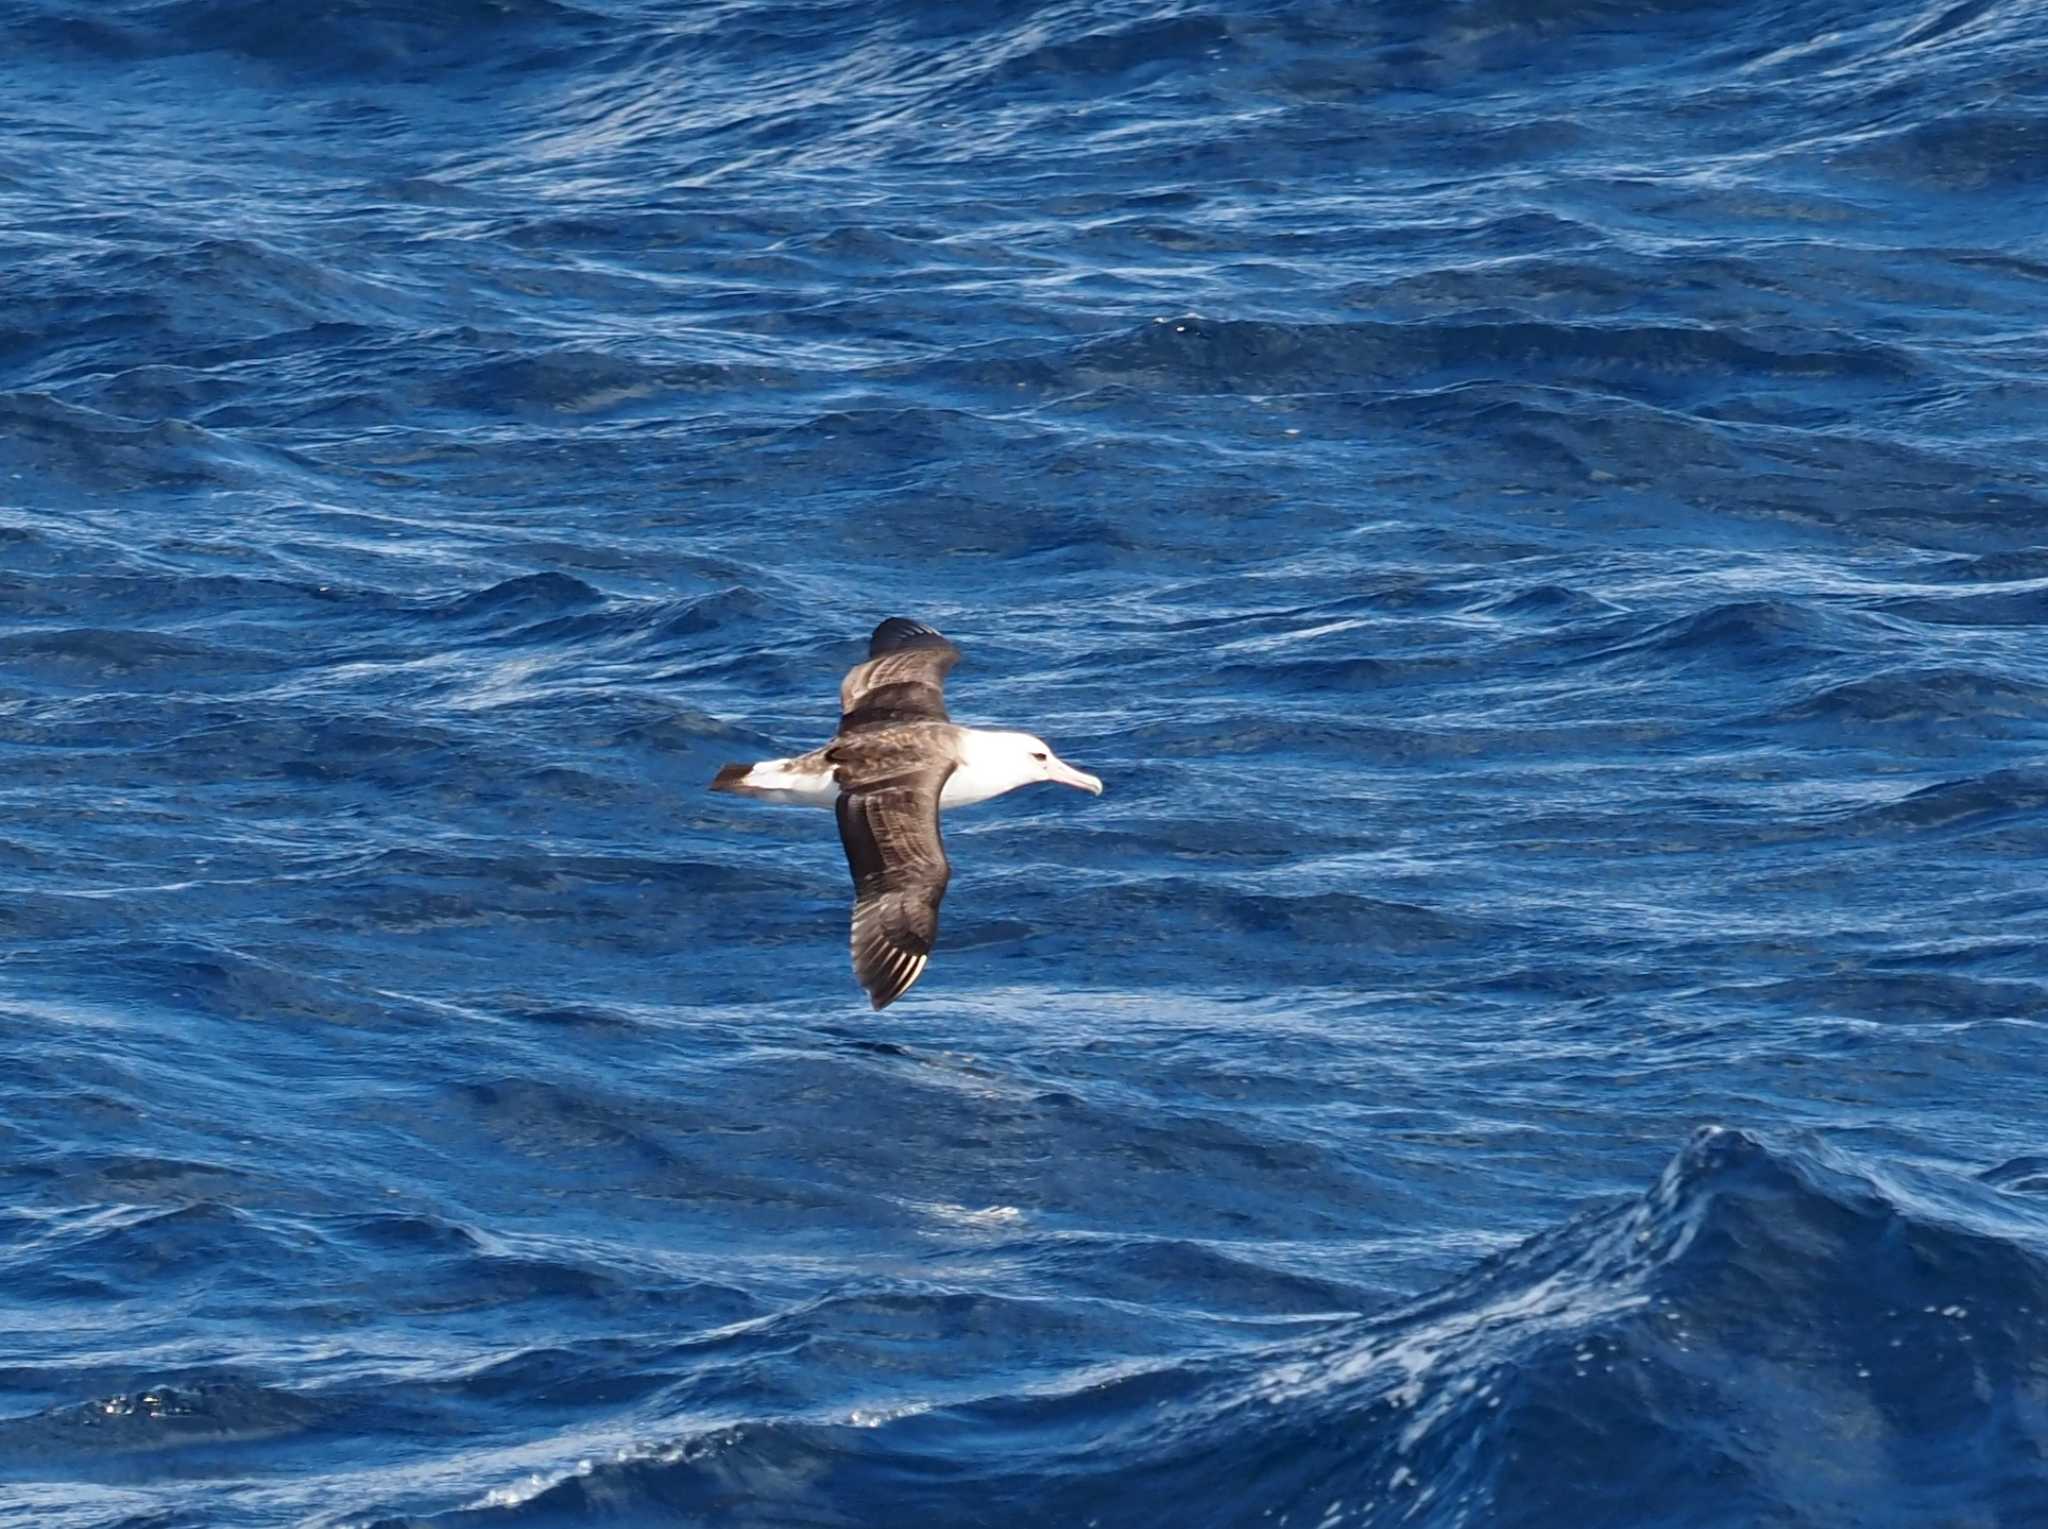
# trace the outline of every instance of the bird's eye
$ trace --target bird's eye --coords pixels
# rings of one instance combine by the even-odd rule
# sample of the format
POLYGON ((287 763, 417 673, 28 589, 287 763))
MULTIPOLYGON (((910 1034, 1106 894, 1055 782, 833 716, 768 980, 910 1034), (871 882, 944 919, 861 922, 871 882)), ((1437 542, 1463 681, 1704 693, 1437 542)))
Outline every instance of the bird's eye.
POLYGON ((1034 752, 1032 756, 1037 762, 1046 762, 1048 758, 1047 752, 1034 752))

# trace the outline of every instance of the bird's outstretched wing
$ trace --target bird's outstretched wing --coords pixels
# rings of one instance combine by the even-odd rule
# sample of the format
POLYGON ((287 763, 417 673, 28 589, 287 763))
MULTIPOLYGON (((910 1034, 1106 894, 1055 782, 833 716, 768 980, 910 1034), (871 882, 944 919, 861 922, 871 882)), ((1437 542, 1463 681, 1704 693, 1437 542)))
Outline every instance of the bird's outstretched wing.
POLYGON ((855 974, 878 1011, 901 995, 922 975, 937 936, 939 906, 950 876, 939 828, 939 797, 955 763, 949 758, 856 785, 847 778, 859 772, 842 766, 836 815, 856 893, 851 928, 851 951, 855 974))
POLYGON ((908 722, 948 722, 943 690, 945 678, 960 656, 954 645, 932 628, 899 616, 882 621, 871 636, 869 659, 848 672, 842 684, 839 735, 881 725, 908 722))

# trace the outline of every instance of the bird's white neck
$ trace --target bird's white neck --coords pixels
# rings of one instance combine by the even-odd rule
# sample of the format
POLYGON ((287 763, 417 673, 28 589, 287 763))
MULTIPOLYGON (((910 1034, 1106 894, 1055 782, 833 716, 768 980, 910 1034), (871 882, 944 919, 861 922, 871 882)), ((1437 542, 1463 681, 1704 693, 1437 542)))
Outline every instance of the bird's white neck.
POLYGON ((970 805, 994 798, 1019 787, 1045 778, 1042 764, 1032 755, 1039 742, 1028 734, 999 730, 963 728, 958 743, 960 763, 943 788, 940 803, 942 809, 970 805))

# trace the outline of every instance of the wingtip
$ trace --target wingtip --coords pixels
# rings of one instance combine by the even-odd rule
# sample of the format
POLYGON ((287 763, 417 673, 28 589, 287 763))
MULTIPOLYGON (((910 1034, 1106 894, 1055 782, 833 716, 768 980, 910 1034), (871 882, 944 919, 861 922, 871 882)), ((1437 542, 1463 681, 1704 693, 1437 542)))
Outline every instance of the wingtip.
POLYGON ((877 625, 870 637, 869 652, 871 658, 905 647, 931 644, 947 644, 948 640, 934 628, 910 618, 891 616, 877 625))
POLYGON ((928 956, 907 956, 909 963, 907 973, 900 968, 889 973, 889 979, 879 986, 869 987, 862 983, 874 1011, 879 1011, 888 1006, 909 991, 919 981, 929 964, 928 956))
POLYGON ((883 985, 875 987, 863 987, 871 1003, 871 1009, 877 1012, 887 1007, 906 992, 912 983, 906 982, 898 986, 886 981, 883 985))

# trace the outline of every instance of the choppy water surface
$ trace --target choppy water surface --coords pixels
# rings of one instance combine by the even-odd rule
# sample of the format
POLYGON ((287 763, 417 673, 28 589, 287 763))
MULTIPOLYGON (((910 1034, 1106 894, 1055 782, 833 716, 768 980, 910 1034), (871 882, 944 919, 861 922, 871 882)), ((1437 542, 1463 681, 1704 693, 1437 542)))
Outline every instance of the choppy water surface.
POLYGON ((2043 1100, 2048 921, 2048 46, 2031 5, 1518 0, 1379 7, 1186 0, 1035 4, 4 0, 0 65, 0 1520, 51 1526, 974 1525, 2033 1525, 2048 1520, 2048 1157, 2043 1100), (955 715, 1040 729, 1108 793, 1025 792, 949 821, 955 872, 939 959, 908 999, 871 1016, 846 970, 844 865, 828 818, 707 795, 718 765, 820 742, 866 630, 893 612, 935 621, 963 645, 955 715))

